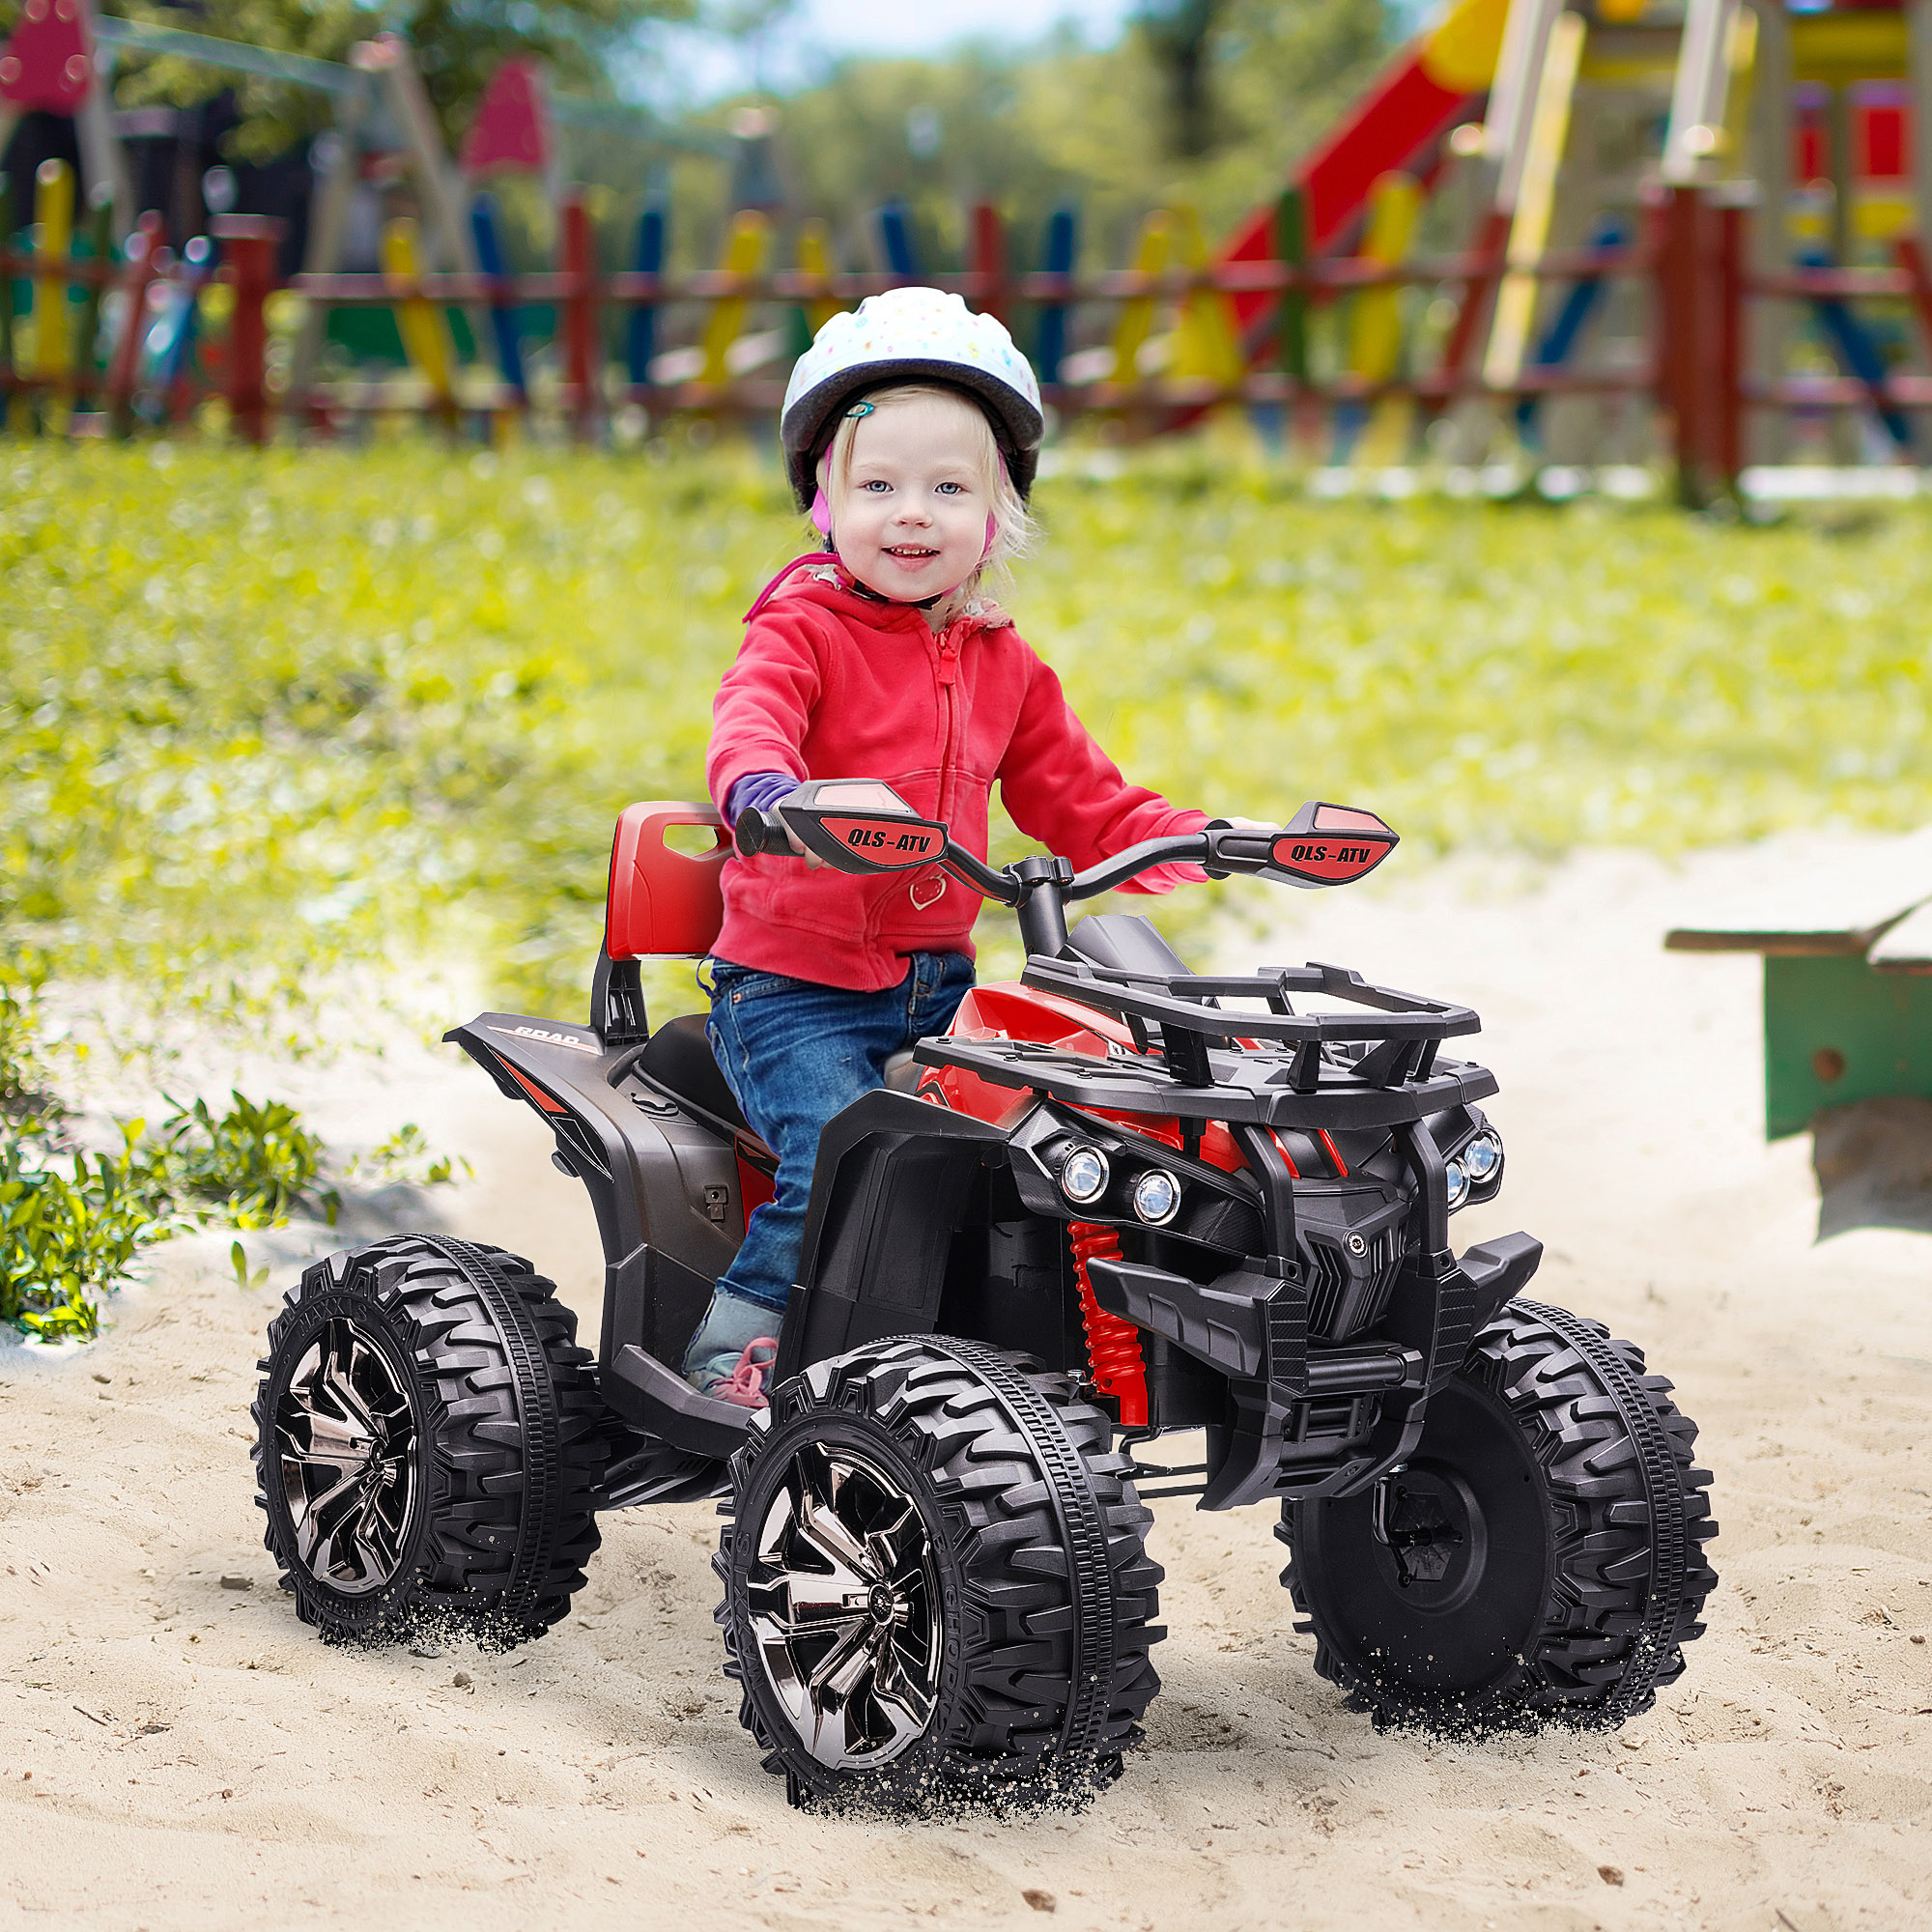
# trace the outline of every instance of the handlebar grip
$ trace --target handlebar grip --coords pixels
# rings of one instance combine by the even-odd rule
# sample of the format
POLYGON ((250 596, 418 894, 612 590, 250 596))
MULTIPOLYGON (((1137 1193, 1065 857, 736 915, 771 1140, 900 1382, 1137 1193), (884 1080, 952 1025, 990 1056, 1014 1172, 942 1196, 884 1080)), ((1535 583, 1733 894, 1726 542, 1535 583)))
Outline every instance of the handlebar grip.
POLYGON ((1222 821, 1211 821, 1204 831, 1208 854, 1203 866, 1210 878, 1225 878, 1236 872, 1259 871, 1268 866, 1272 858, 1273 843, 1279 833, 1274 829, 1259 831, 1248 827, 1233 828, 1222 821))
POLYGON ((753 807, 748 807, 738 814, 734 827, 734 844, 739 855, 749 858, 768 854, 790 856, 791 847, 785 831, 776 812, 766 813, 753 807))

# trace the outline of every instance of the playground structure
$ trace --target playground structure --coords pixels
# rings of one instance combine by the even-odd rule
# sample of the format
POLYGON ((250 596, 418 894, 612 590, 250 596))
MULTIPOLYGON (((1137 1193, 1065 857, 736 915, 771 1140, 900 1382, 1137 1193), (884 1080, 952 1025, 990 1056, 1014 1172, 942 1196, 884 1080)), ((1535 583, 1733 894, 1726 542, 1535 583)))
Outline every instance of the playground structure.
MULTIPOLYGON (((388 35, 358 46, 345 68, 176 35, 210 58, 325 89, 338 116, 310 217, 304 272, 277 285, 274 224, 230 212, 171 257, 151 215, 129 225, 104 159, 79 249, 71 171, 43 170, 33 249, 0 256, 0 271, 32 289, 25 329, 1 301, 0 374, 13 424, 90 434, 183 419, 219 396, 236 433, 259 441, 279 422, 323 433, 411 411, 488 435, 533 418, 585 437, 773 413, 790 358, 831 309, 913 279, 951 289, 1007 320, 1035 359, 1050 409, 1131 440, 1186 427, 1220 406, 1244 405, 1315 463, 1401 464, 1420 447, 1466 464, 1512 450, 1535 463, 1668 463, 1692 499, 1734 490, 1745 468, 1801 457, 1922 464, 1932 448, 1932 297, 1920 213, 1931 202, 1932 0, 1797 12, 1770 0, 1461 0, 1391 62, 1268 206, 1215 253, 1185 207, 1150 213, 1125 270, 1084 269, 1077 209, 1055 212, 1036 248, 988 204, 972 209, 958 268, 920 263, 903 210, 880 210, 866 269, 839 268, 825 224, 754 205, 731 217, 717 270, 670 272, 667 210, 647 205, 631 236, 599 235, 588 194, 560 185, 541 74, 508 63, 480 108, 456 168, 442 149, 407 44, 388 35), (509 274, 488 178, 508 169, 541 180, 557 206, 558 259, 545 272, 509 274), (413 209, 385 222, 377 273, 343 270, 343 230, 369 148, 387 146, 413 209), (320 353, 332 317, 392 313, 406 369, 329 373, 320 353)), ((0 99, 99 115, 83 0, 34 0, 0 67, 0 99)), ((155 31, 103 20, 92 31, 127 43, 155 31)))
POLYGON ((1762 993, 1766 1135, 1772 1140, 1807 1130, 1824 1109, 1878 1100, 1932 1098, 1932 835, 1921 831, 1825 875, 1788 877, 1753 901, 1728 907, 1669 932, 1664 945, 1676 952, 1755 953, 1764 959, 1762 993))

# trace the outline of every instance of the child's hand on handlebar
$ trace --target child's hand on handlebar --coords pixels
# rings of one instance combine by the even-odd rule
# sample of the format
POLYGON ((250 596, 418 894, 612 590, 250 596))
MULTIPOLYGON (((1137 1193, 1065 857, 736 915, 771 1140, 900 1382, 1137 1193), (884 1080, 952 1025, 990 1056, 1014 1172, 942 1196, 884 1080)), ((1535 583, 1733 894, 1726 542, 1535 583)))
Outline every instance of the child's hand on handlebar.
POLYGON ((794 854, 804 859, 809 869, 819 869, 826 864, 823 858, 809 849, 789 824, 781 819, 791 849, 794 854))

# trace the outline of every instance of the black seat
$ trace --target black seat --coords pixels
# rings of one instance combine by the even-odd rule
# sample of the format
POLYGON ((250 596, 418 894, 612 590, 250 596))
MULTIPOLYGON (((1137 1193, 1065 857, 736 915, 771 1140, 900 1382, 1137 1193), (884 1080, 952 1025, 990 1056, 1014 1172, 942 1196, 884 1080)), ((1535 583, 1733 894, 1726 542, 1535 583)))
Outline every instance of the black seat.
POLYGON ((705 1014, 694 1013, 673 1018, 653 1032, 637 1064, 639 1071, 671 1094, 734 1127, 751 1131, 718 1064, 705 1033, 705 1014))

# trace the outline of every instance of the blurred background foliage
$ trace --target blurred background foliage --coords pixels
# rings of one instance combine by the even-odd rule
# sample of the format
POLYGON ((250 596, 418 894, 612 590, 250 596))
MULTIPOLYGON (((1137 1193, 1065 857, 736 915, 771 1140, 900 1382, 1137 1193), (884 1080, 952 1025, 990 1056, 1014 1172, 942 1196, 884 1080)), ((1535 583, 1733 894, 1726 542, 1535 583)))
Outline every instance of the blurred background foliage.
MULTIPOLYGON (((1117 267, 1125 257, 1132 230, 1148 210, 1178 199, 1194 205, 1213 238, 1276 191, 1290 164, 1325 130, 1403 30, 1383 0, 1183 0, 1145 10, 1116 45, 1093 50, 1067 36, 1015 59, 984 46, 934 61, 847 61, 819 85, 769 103, 777 122, 780 172, 792 205, 829 219, 852 261, 869 259, 871 213, 888 197, 907 203, 928 270, 959 266, 966 244, 963 211, 978 199, 994 202, 1014 227, 1018 267, 1035 268, 1047 216, 1063 201, 1081 205, 1087 253, 1094 266, 1117 267)), ((687 162, 679 171, 686 223, 707 234, 723 222, 729 187, 721 171, 687 162)), ((726 127, 741 102, 724 102, 706 116, 726 127)))
MULTIPOLYGON (((189 7, 154 0, 104 0, 100 12, 277 51, 341 63, 353 43, 388 30, 410 37, 431 99, 453 150, 498 63, 515 54, 547 61, 558 86, 577 93, 611 96, 610 76, 644 22, 691 19, 696 0, 193 0, 189 7)), ((122 107, 157 103, 191 106, 232 90, 240 120, 229 137, 234 158, 262 161, 333 125, 327 97, 270 80, 222 72, 178 57, 127 53, 118 64, 116 98, 122 107)), ((0 0, 0 34, 10 29, 23 0, 0 0)))
MULTIPOLYGON (((582 1011, 598 938, 611 823, 628 800, 700 796, 710 700, 757 585, 803 543, 775 469, 746 453, 464 455, 408 442, 257 455, 191 445, 9 450, 0 494, 0 945, 50 980, 118 980, 163 1016, 258 1013, 326 988, 329 970, 359 960, 473 959, 504 1002, 566 1018, 582 1011)), ((1269 818, 1315 795, 1374 806, 1406 838, 1387 888, 1430 850, 1475 844, 1554 854, 1580 841, 1634 841, 1661 851, 1827 819, 1893 829, 1932 813, 1926 710, 1932 657, 1932 520, 1912 507, 1851 526, 1724 526, 1659 507, 1314 503, 1282 472, 1209 440, 1089 471, 1075 452, 1037 492, 1048 541, 1009 595, 1022 630, 1061 670, 1082 716, 1127 772, 1185 803, 1269 818)), ((1160 917, 1196 925, 1219 892, 1265 915, 1251 884, 1181 895, 1160 917)), ((1002 917, 991 962, 1011 966, 1002 917)))
MULTIPOLYGON (((1288 166, 1321 134, 1415 18, 1408 0, 1144 0, 1113 44, 1093 48, 1068 29, 1018 47, 983 40, 932 59, 842 58, 804 87, 745 93, 693 106, 681 99, 675 54, 655 31, 664 23, 696 24, 746 49, 745 66, 795 10, 777 0, 200 0, 189 10, 153 0, 102 0, 102 11, 338 62, 353 43, 388 28, 409 36, 453 152, 497 62, 516 53, 548 61, 557 89, 605 99, 649 97, 662 119, 715 137, 760 108, 775 126, 775 144, 759 169, 782 193, 785 215, 829 219, 848 266, 873 264, 872 219, 883 199, 904 200, 928 270, 956 267, 964 247, 963 208, 991 200, 1013 225, 1017 265, 1036 267, 1047 214, 1075 201, 1085 213, 1084 250, 1093 265, 1119 266, 1134 226, 1150 209, 1180 200, 1196 207, 1211 238, 1276 191, 1288 166)), ((642 136, 573 128, 563 135, 569 176, 603 189, 611 258, 622 256, 637 211, 650 197, 669 203, 674 263, 710 265, 746 183, 727 160, 642 136)), ((327 96, 167 58, 126 52, 116 71, 118 103, 196 105, 232 87, 237 119, 223 141, 233 159, 262 162, 331 125, 327 96)), ((513 223, 531 255, 549 250, 552 225, 534 217, 513 223)), ((22 0, 0 0, 0 35, 11 29, 22 0)))

